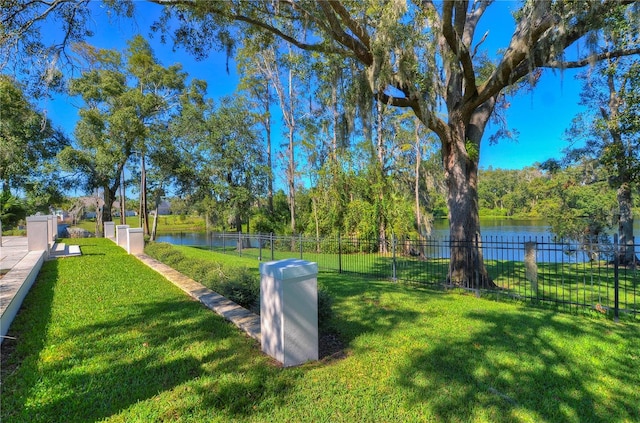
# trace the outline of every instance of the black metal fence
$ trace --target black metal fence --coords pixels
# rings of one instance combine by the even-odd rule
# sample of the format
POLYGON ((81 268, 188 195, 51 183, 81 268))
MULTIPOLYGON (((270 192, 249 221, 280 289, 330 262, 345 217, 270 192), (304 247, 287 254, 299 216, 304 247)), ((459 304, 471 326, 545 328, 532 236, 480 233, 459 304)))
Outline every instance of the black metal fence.
MULTIPOLYGON (((622 313, 640 317, 640 262, 636 262, 640 246, 635 244, 632 262, 624 265, 619 264, 620 247, 615 236, 610 242, 581 243, 558 241, 548 237, 524 237, 520 238, 485 237, 460 245, 468 250, 481 248, 485 267, 496 288, 484 291, 496 296, 552 304, 571 310, 590 308, 605 313, 610 311, 616 318, 622 313)), ((317 262, 320 270, 357 274, 376 279, 384 279, 436 286, 452 286, 447 281, 452 241, 446 238, 430 238, 422 240, 378 239, 371 240, 348 237, 311 238, 300 236, 278 236, 271 234, 208 233, 205 240, 194 241, 181 236, 179 242, 184 245, 195 245, 217 251, 267 261, 294 258, 317 262)))

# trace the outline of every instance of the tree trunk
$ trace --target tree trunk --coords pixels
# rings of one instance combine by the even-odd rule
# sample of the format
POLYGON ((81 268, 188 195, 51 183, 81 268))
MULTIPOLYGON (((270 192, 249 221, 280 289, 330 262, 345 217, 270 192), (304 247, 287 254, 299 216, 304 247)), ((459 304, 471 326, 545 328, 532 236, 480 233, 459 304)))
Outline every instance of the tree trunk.
POLYGON ((270 219, 273 219, 274 212, 273 195, 273 180, 272 147, 271 113, 270 111, 271 95, 271 87, 269 79, 265 77, 265 90, 264 94, 256 91, 256 95, 260 100, 261 104, 264 108, 264 113, 261 121, 265 130, 266 146, 267 174, 267 206, 270 219))
POLYGON ((268 103, 267 105, 267 117, 264 124, 265 128, 265 132, 267 145, 267 149, 266 153, 267 157, 268 175, 267 181, 268 183, 268 194, 267 192, 269 217, 273 219, 274 212, 273 195, 274 194, 273 187, 273 176, 272 153, 271 126, 269 114, 268 103))
POLYGON ((330 156, 334 163, 337 163, 338 149, 338 129, 339 121, 338 102, 337 98, 338 94, 337 91, 337 87, 338 81, 334 80, 331 86, 331 109, 332 115, 333 125, 332 143, 330 156))
POLYGON ((448 279, 449 283, 469 288, 495 288, 496 286, 489 276, 484 264, 481 241, 480 225, 478 211, 478 193, 477 189, 478 175, 479 148, 484 126, 490 115, 486 110, 474 113, 475 121, 465 125, 462 117, 450 116, 450 129, 448 133, 449 139, 443 141, 442 155, 448 192, 447 196, 450 231, 450 261, 448 279))
MULTIPOLYGON (((620 109, 624 101, 616 88, 614 72, 607 72, 607 85, 609 95, 608 110, 603 107, 600 108, 600 113, 605 122, 608 122, 608 130, 612 140, 611 150, 619 152, 614 157, 618 173, 611 181, 615 181, 613 185, 617 185, 617 198, 619 210, 618 230, 619 242, 618 258, 620 265, 627 266, 636 264, 639 260, 635 257, 633 228, 632 193, 630 182, 632 178, 633 171, 627 165, 629 157, 622 136, 623 132, 618 123, 621 118, 620 109)), ((610 62, 608 66, 615 66, 610 62)))
POLYGON ((236 228, 236 232, 241 233, 242 233, 242 221, 241 216, 239 212, 235 212, 234 215, 234 223, 236 228))
POLYGON ((112 222, 112 215, 111 211, 119 186, 119 180, 115 187, 109 187, 107 186, 103 187, 103 201, 104 203, 101 212, 99 211, 96 215, 96 236, 100 237, 103 236, 103 222, 112 222))
POLYGON ((150 234, 148 218, 147 190, 146 166, 145 163, 145 155, 141 153, 141 170, 140 197, 140 223, 143 230, 144 235, 148 235, 150 234))
POLYGON ((638 260, 635 256, 633 227, 632 196, 631 186, 627 183, 622 183, 617 192, 617 197, 619 208, 619 220, 618 224, 619 244, 619 264, 626 266, 638 264, 638 260))
POLYGON ((155 205, 155 212, 154 217, 151 234, 150 235, 150 239, 151 241, 155 241, 156 237, 158 221, 159 215, 158 216, 159 210, 159 205, 161 201, 161 194, 160 196, 161 189, 157 189, 154 197, 155 205))
POLYGON ((287 151, 288 158, 287 171, 288 197, 290 209, 291 229, 292 234, 295 234, 296 230, 295 196, 295 166, 294 143, 294 131, 293 127, 289 127, 289 143, 287 151))
POLYGON ((104 235, 103 226, 104 218, 103 214, 104 210, 104 204, 102 210, 100 207, 98 194, 96 191, 96 222, 95 231, 96 237, 103 237, 104 235))
POLYGON ((120 198, 120 223, 123 225, 127 224, 126 223, 126 203, 125 205, 126 189, 125 181, 124 166, 121 172, 120 198))
POLYGON ((376 109, 377 113, 376 120, 376 155, 377 153, 376 179, 378 179, 378 216, 379 252, 383 254, 388 253, 388 245, 386 236, 387 226, 386 212, 384 203, 386 180, 384 168, 384 163, 386 154, 384 142, 383 129, 383 114, 384 110, 381 102, 376 102, 376 109))
POLYGON ((155 241, 156 237, 157 230, 158 214, 159 209, 158 205, 156 205, 153 223, 152 230, 150 237, 150 238, 151 241, 155 241))
POLYGON ((287 171, 289 194, 290 213, 291 219, 291 228, 292 234, 296 234, 295 192, 295 171, 296 167, 295 165, 294 142, 295 124, 294 115, 294 104, 293 77, 293 73, 291 69, 289 69, 289 106, 288 113, 290 114, 288 127, 289 131, 289 143, 287 152, 288 154, 288 173, 287 171))
POLYGON ((320 254, 320 245, 319 240, 320 238, 319 221, 317 210, 317 200, 315 196, 312 196, 312 202, 314 218, 315 225, 316 245, 316 252, 320 254))
POLYGON ((420 137, 419 134, 420 122, 416 118, 415 125, 415 155, 416 153, 414 188, 415 214, 416 224, 416 228, 421 239, 425 235, 423 230, 422 223, 422 219, 420 207, 420 177, 421 155, 420 137))

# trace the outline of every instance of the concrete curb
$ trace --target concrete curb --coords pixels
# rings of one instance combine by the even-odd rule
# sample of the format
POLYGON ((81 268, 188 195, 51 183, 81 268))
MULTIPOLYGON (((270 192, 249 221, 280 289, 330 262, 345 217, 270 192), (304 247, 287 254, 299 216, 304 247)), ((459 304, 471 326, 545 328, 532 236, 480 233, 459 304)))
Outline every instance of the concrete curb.
POLYGON ((260 316, 253 313, 213 291, 203 285, 184 275, 172 268, 156 260, 145 254, 136 254, 135 256, 144 264, 159 273, 190 296, 221 316, 226 320, 234 324, 252 338, 261 343, 260 316))
POLYGON ((6 335, 13 320, 17 314, 25 298, 34 282, 45 259, 46 251, 42 250, 28 252, 8 273, 3 276, 0 292, 0 344, 6 335))

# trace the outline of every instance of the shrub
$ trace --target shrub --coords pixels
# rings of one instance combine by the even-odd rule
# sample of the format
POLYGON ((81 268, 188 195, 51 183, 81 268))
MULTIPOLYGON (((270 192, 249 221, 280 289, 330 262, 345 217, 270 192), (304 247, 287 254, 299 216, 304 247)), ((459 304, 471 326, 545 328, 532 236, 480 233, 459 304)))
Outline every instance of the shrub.
POLYGON ((148 255, 160 260, 160 255, 164 254, 165 252, 173 250, 173 247, 167 243, 151 242, 145 245, 145 251, 148 255))
POLYGON ((319 284, 318 289, 318 322, 319 326, 329 321, 333 314, 332 305, 333 307, 333 298, 328 291, 328 290, 319 284))
POLYGON ((184 255, 178 251, 174 249, 172 245, 167 243, 149 243, 145 248, 145 252, 149 255, 164 263, 181 271, 182 271, 183 266, 180 266, 181 262, 185 260, 184 255))
MULTIPOLYGON (((174 249, 172 245, 165 243, 149 243, 145 248, 146 254, 170 266, 189 277, 197 281, 230 300, 258 314, 260 297, 260 282, 257 276, 246 267, 239 267, 221 264, 213 260, 187 258, 179 251, 174 249)), ((318 286, 318 315, 319 325, 328 322, 332 316, 332 297, 324 287, 318 286)))
POLYGON ((93 234, 87 230, 79 227, 68 227, 66 230, 66 234, 63 234, 63 236, 67 236, 70 238, 88 238, 93 236, 93 234))
POLYGON ((180 252, 167 243, 149 243, 145 249, 146 253, 151 256, 206 286, 242 306, 248 308, 255 307, 259 302, 259 280, 246 268, 239 268, 226 266, 211 260, 187 258, 180 252))
POLYGON ((211 264, 200 260, 189 259, 191 260, 185 260, 185 263, 182 264, 189 269, 190 275, 193 279, 202 282, 209 278, 209 274, 211 271, 211 264))
POLYGON ((236 268, 234 269, 233 277, 228 279, 223 285, 221 294, 227 298, 246 308, 254 311, 259 308, 260 285, 258 279, 246 268, 236 268))

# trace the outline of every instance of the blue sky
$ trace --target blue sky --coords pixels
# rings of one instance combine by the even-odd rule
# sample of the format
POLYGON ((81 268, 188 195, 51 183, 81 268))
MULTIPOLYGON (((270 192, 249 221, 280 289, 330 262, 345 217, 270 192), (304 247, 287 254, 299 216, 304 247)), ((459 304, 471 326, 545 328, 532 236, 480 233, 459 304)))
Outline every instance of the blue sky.
MULTIPOLYGON (((574 77, 580 71, 553 72, 546 69, 533 92, 523 92, 509 99, 510 106, 505 115, 509 128, 517 130, 519 134, 517 141, 501 140, 498 144, 490 145, 488 139, 495 127, 489 126, 481 148, 480 166, 486 168, 519 169, 560 155, 567 143, 564 139, 564 132, 580 109, 578 105, 580 88, 574 77)), ((230 60, 228 75, 225 53, 214 53, 203 61, 197 61, 183 50, 173 51, 172 44, 161 44, 157 34, 150 41, 155 54, 164 65, 180 62, 191 77, 207 80, 209 85, 209 95, 214 98, 234 93, 238 81, 234 61, 230 60)), ((147 36, 149 32, 149 25, 160 15, 161 7, 147 2, 138 2, 135 21, 117 18, 110 18, 100 2, 92 2, 93 16, 92 28, 96 35, 88 41, 98 47, 123 50, 127 40, 137 33, 147 36)), ((481 37, 488 30, 489 34, 484 44, 490 52, 507 45, 514 28, 508 13, 518 5, 513 1, 499 1, 489 9, 477 32, 477 37, 481 37)), ((77 118, 77 106, 79 101, 56 95, 54 99, 41 102, 41 106, 56 125, 61 127, 71 135, 77 118)))

